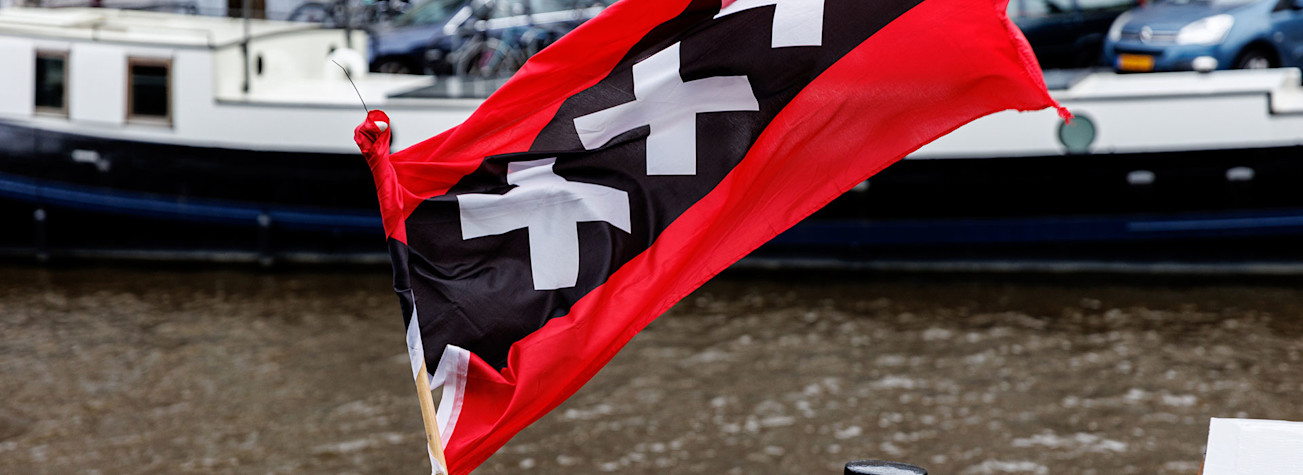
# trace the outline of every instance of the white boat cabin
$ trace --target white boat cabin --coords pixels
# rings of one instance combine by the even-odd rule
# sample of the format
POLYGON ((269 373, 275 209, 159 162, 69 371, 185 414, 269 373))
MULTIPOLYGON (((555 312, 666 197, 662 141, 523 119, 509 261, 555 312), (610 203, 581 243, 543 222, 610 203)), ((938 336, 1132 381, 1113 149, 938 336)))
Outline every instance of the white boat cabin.
MULTIPOLYGON (((326 29, 310 24, 91 8, 48 9, 0 8, 0 85, 0 121, 41 130, 119 139, 218 147, 339 152, 352 150, 351 129, 364 115, 358 96, 335 61, 348 68, 370 105, 380 105, 396 89, 430 81, 421 77, 377 75, 368 78, 366 61, 359 52, 367 49, 365 32, 326 29)), ((431 128, 431 135, 460 121, 474 105, 431 128)))

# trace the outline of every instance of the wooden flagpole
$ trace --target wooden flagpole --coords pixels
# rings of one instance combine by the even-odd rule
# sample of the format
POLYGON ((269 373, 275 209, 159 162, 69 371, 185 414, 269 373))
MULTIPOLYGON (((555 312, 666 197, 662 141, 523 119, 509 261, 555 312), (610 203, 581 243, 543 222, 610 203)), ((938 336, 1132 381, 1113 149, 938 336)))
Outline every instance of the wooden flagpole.
POLYGON ((432 394, 429 382, 430 378, 426 364, 423 360, 419 372, 415 381, 426 433, 429 449, 439 465, 439 473, 448 474, 447 464, 443 450, 432 394))

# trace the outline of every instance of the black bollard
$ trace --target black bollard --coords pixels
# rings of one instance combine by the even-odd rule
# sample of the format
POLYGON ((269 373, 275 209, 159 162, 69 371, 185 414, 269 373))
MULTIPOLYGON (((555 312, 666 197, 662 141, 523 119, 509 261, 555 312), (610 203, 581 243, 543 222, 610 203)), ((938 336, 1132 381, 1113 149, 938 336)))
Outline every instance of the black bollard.
POLYGON ((47 230, 47 211, 43 208, 38 208, 33 212, 34 226, 34 244, 36 251, 36 257, 39 262, 44 263, 48 261, 50 256, 49 252, 47 230))
POLYGON ((920 467, 904 463, 876 460, 861 460, 849 462, 845 465, 844 475, 927 475, 927 471, 920 467))
POLYGON ((270 267, 274 262, 274 254, 272 236, 272 228, 273 222, 271 217, 267 213, 263 213, 257 216, 257 224, 259 228, 258 239, 258 251, 259 255, 258 262, 263 268, 270 267))

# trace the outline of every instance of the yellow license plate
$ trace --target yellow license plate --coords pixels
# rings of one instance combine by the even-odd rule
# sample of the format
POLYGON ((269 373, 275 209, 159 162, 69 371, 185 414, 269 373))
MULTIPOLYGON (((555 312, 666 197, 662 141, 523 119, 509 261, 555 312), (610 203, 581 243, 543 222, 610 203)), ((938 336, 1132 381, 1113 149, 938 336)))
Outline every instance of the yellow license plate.
POLYGON ((1154 70, 1154 56, 1133 54, 1120 54, 1117 58, 1117 68, 1122 71, 1148 72, 1154 70))

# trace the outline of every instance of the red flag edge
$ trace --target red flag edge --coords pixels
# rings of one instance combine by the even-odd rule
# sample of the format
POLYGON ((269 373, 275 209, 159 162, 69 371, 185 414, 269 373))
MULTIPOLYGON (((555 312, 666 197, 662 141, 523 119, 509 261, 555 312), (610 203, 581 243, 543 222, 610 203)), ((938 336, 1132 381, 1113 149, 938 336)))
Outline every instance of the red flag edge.
POLYGON ((993 0, 993 5, 1006 30, 1011 44, 1021 57, 1025 72, 1029 79, 1045 92, 1045 96, 1056 110, 1060 118, 1069 123, 1073 117, 1070 111, 1049 96, 1041 68, 1030 45, 1021 30, 1008 16, 1007 8, 1010 0, 993 0))

